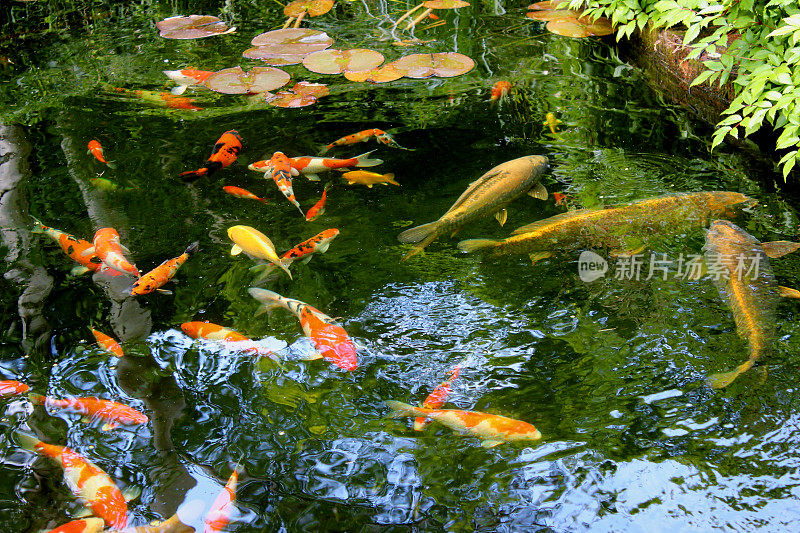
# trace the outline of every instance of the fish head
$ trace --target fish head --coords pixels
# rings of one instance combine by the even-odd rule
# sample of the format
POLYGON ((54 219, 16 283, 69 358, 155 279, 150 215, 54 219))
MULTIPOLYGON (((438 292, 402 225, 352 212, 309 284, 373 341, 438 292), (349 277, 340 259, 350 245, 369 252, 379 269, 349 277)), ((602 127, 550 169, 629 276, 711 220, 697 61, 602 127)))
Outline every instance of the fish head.
POLYGON ((254 162, 248 165, 248 169, 259 172, 268 172, 271 168, 270 164, 270 160, 262 160, 254 162))

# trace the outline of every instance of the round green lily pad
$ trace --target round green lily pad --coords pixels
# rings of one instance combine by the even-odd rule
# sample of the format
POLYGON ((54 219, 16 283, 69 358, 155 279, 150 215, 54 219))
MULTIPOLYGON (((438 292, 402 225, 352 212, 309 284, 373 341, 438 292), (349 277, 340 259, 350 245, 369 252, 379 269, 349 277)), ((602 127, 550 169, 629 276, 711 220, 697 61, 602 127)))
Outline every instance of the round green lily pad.
POLYGON ((266 32, 258 35, 252 39, 251 44, 256 47, 268 47, 272 53, 279 54, 304 55, 326 49, 332 45, 334 40, 324 32, 305 28, 287 28, 266 32))
POLYGON ((238 66, 215 72, 206 79, 205 84, 208 88, 217 92, 228 94, 241 94, 265 92, 279 88, 289 82, 291 76, 284 71, 273 67, 255 67, 246 73, 242 68, 238 66))
POLYGON ((160 31, 160 36, 170 39, 195 39, 225 34, 233 32, 236 28, 230 28, 223 22, 218 17, 205 15, 190 15, 188 16, 178 16, 170 17, 161 21, 157 22, 156 26, 160 31))
POLYGON ((315 17, 327 13, 334 6, 334 0, 295 0, 284 7, 284 14, 288 17, 297 17, 304 12, 311 17, 315 17))
POLYGON ((379 52, 367 49, 357 49, 339 50, 329 49, 313 53, 305 57, 302 64, 310 71, 322 74, 339 74, 348 71, 361 71, 374 69, 384 62, 384 56, 379 52))
POLYGON ((398 71, 403 72, 406 77, 415 78, 425 78, 433 76, 444 77, 452 77, 460 75, 470 71, 475 65, 474 61, 469 57, 459 53, 451 52, 445 52, 443 53, 421 54, 413 54, 402 57, 394 62, 395 67, 398 71))

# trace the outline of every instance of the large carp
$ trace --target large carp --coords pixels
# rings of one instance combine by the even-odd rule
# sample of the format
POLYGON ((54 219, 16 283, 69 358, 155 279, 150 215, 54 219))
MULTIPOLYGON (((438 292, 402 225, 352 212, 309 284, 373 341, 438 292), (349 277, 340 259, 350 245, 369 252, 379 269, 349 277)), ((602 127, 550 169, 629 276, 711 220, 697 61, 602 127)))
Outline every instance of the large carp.
POLYGON ((529 254, 534 262, 560 252, 582 246, 589 247, 608 248, 613 255, 630 254, 642 250, 651 239, 704 226, 713 218, 733 216, 742 207, 755 205, 755 201, 740 193, 720 191, 683 193, 642 200, 627 204, 595 209, 580 209, 557 215, 519 228, 513 232, 513 236, 503 240, 473 239, 462 241, 458 244, 459 249, 468 252, 484 251, 491 255, 500 255, 522 253, 529 254))
POLYGON ((407 259, 418 253, 442 234, 455 234, 462 226, 487 215, 496 215, 501 224, 505 222, 505 206, 527 192, 531 196, 541 199, 547 199, 547 192, 540 182, 548 163, 547 157, 530 155, 508 161, 496 166, 470 184, 466 190, 442 217, 435 221, 406 230, 397 236, 400 242, 418 244, 402 260, 407 259))

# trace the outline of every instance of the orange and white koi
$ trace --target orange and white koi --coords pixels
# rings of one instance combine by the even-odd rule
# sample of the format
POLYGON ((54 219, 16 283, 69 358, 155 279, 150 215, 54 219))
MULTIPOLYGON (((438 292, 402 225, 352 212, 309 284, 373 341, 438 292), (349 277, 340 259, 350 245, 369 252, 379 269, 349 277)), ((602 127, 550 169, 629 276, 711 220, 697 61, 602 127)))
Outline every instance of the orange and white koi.
POLYGON ((178 85, 169 92, 174 95, 180 95, 184 93, 188 87, 201 84, 214 72, 212 71, 205 71, 194 69, 190 67, 182 70, 164 70, 163 73, 178 85))
POLYGON ((374 128, 361 131, 341 138, 325 146, 320 153, 325 153, 332 148, 338 146, 349 145, 367 141, 374 136, 377 141, 387 146, 405 150, 411 150, 398 144, 389 133, 377 128, 374 128))
POLYGON ((139 425, 148 423, 148 417, 139 411, 124 404, 94 397, 82 397, 67 399, 58 399, 36 394, 29 394, 29 398, 32 403, 51 409, 61 409, 81 414, 92 419, 98 419, 106 421, 101 430, 105 431, 116 428, 120 425, 139 425))
POLYGON ((235 500, 239 473, 239 465, 236 466, 223 489, 212 504, 205 518, 204 525, 204 533, 217 533, 224 530, 231 520, 231 516, 235 508, 233 504, 235 500))
POLYGON ((267 204, 267 200, 263 198, 259 197, 253 193, 245 189, 239 187, 233 186, 223 186, 223 190, 227 193, 231 195, 239 198, 256 200, 262 203, 267 204))
POLYGON ((102 262, 111 268, 122 273, 130 274, 139 278, 141 275, 135 265, 126 260, 123 254, 130 252, 120 242, 120 236, 114 228, 101 228, 95 233, 92 248, 84 250, 83 255, 89 255, 94 253, 99 257, 102 262))
MULTIPOLYGON (((280 262, 287 268, 294 262, 298 260, 303 263, 310 261, 313 255, 319 253, 325 253, 329 247, 331 242, 340 234, 339 230, 335 228, 331 228, 325 230, 310 238, 300 243, 280 256, 280 262)), ((276 265, 270 264, 265 266, 264 273, 257 279, 253 281, 256 283, 265 280, 269 274, 276 269, 276 265)))
POLYGON ((326 201, 327 191, 332 187, 330 182, 324 186, 322 194, 320 200, 306 212, 306 220, 311 221, 324 214, 326 201))
POLYGON ((104 151, 99 141, 95 140, 91 140, 88 144, 88 149, 87 153, 91 154, 99 161, 113 168, 113 164, 105 160, 104 155, 104 151))
POLYGON ((174 109, 195 110, 201 110, 202 108, 194 105, 195 100, 190 98, 178 96, 169 93, 144 90, 134 90, 116 87, 111 87, 110 90, 124 94, 128 94, 140 99, 145 102, 160 107, 165 107, 174 109))
MULTIPOLYGON (((449 378, 438 385, 426 398, 420 407, 430 409, 438 409, 443 406, 449 397, 451 390, 451 384, 459 375, 461 369, 458 364, 451 372, 449 378)), ((423 430, 428 423, 425 417, 416 417, 413 428, 417 431, 423 430)))
POLYGON ((253 163, 248 166, 249 169, 267 174, 276 184, 281 193, 293 204, 297 207, 301 214, 304 214, 294 194, 292 186, 292 177, 298 175, 298 171, 292 167, 292 160, 281 152, 275 152, 269 161, 264 160, 253 163))
POLYGON ((210 156, 202 167, 194 171, 186 171, 179 174, 182 179, 190 182, 205 176, 209 176, 215 172, 230 165, 237 160, 238 156, 242 149, 243 145, 243 139, 236 130, 229 130, 224 133, 215 144, 213 148, 210 156))
POLYGON ((305 335, 312 340, 320 356, 331 362, 342 369, 350 371, 356 369, 358 365, 356 349, 354 344, 344 329, 335 323, 333 319, 310 305, 295 299, 287 298, 268 290, 255 287, 249 287, 248 292, 263 304, 261 312, 277 307, 283 307, 296 315, 299 319, 305 335))
MULTIPOLYGON (((253 343, 253 340, 231 329, 210 322, 194 321, 181 324, 181 328, 184 333, 190 337, 196 339, 201 338, 214 341, 240 343, 253 343)), ((277 356, 270 350, 255 346, 249 346, 240 350, 247 353, 254 353, 266 356, 278 362, 277 356)))
POLYGON ((19 432, 15 432, 16 440, 23 448, 51 458, 60 463, 64 470, 64 477, 67 484, 75 496, 83 499, 94 515, 101 518, 114 528, 119 529, 125 527, 128 519, 128 512, 126 500, 120 490, 106 473, 90 461, 71 449, 63 446, 44 443, 32 436, 19 432))
POLYGON ((505 81, 498 81, 492 86, 490 96, 490 101, 493 102, 502 101, 506 99, 512 88, 511 82, 505 81))
POLYGON ((380 159, 369 159, 368 157, 374 150, 352 158, 346 159, 327 158, 304 156, 291 158, 291 167, 311 181, 317 181, 320 179, 318 175, 319 172, 345 168, 358 167, 372 167, 384 162, 380 159))
POLYGON ((104 529, 105 521, 101 518, 92 517, 84 519, 74 520, 48 531, 47 533, 101 533, 104 529))
POLYGON ((90 329, 98 344, 106 351, 112 355, 119 358, 125 357, 120 344, 115 339, 97 330, 90 328, 90 329))
POLYGON ((396 401, 386 401, 385 403, 393 412, 389 415, 394 418, 416 416, 430 418, 456 431, 462 431, 476 436, 482 439, 482 446, 489 448, 506 442, 521 441, 533 441, 541 439, 541 434, 532 424, 497 415, 475 411, 470 411, 422 408, 396 401))
POLYGON ((0 398, 6 398, 17 395, 21 395, 29 391, 30 387, 28 385, 18 381, 12 380, 0 380, 0 398))
POLYGON ((131 289, 131 295, 142 295, 150 293, 157 290, 172 279, 177 271, 190 255, 198 251, 200 243, 196 241, 187 247, 183 254, 179 256, 165 261, 149 272, 141 276, 133 285, 131 289))
POLYGON ((94 252, 92 243, 51 227, 46 226, 35 218, 31 217, 34 222, 33 233, 44 233, 54 240, 70 258, 79 263, 80 266, 73 267, 71 274, 78 275, 91 271, 99 271, 103 263, 99 256, 94 252), (84 253, 91 248, 92 252, 84 253))

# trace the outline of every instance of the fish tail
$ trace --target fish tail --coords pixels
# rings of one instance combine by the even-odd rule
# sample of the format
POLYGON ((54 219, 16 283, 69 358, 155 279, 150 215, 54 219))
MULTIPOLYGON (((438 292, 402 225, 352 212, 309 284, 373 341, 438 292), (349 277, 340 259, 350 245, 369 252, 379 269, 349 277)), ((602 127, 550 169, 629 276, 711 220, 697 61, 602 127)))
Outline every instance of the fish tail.
POLYGON ((752 368, 753 364, 753 360, 751 359, 740 365, 733 370, 728 372, 719 373, 708 376, 707 381, 710 386, 714 389, 721 389, 732 383, 740 374, 752 368))
POLYGON ((199 251, 199 241, 196 241, 192 243, 185 249, 184 253, 190 255, 199 251))
POLYGON ((13 439, 20 447, 24 449, 32 452, 36 452, 36 446, 42 442, 38 439, 28 434, 20 431, 13 431, 13 439))
POLYGON ((499 243, 501 241, 489 239, 469 239, 458 242, 457 246, 460 250, 468 253, 472 253, 483 250, 496 247, 499 243))
POLYGON ((409 417, 419 415, 423 415, 424 413, 414 406, 398 401, 390 400, 383 403, 391 410, 388 416, 391 418, 398 418, 409 417))
POLYGON ((31 217, 32 221, 33 219, 33 227, 31 230, 32 233, 44 233, 46 232, 44 224, 36 218, 32 216, 31 217))
POLYGON ((387 182, 388 183, 400 186, 400 184, 394 179, 395 177, 394 173, 388 173, 384 175, 384 176, 387 182))
POLYGON ((116 163, 113 161, 106 161, 106 165, 111 169, 116 169, 117 167, 116 163))
POLYGON ((378 165, 383 163, 383 160, 379 159, 369 159, 369 155, 376 150, 372 150, 356 157, 357 163, 353 166, 360 167, 370 167, 378 165))
POLYGON ((28 396, 29 401, 34 404, 39 405, 44 405, 46 401, 46 397, 42 395, 34 393, 29 393, 28 396))
POLYGON ((288 308, 285 303, 285 298, 282 296, 272 291, 266 289, 255 287, 251 287, 247 290, 251 296, 263 304, 263 311, 268 311, 274 308, 279 307, 288 308))
POLYGON ((324 145, 320 148, 319 153, 320 155, 323 154, 327 153, 333 146, 333 144, 327 144, 329 145, 324 145))
POLYGON ((403 243, 410 243, 412 244, 427 240, 432 235, 438 235, 437 231, 439 224, 439 220, 433 222, 414 227, 405 231, 398 235, 398 240, 403 243))
POLYGON ((209 168, 203 167, 197 170, 182 172, 179 175, 184 181, 188 182, 192 182, 202 177, 207 175, 209 172, 209 168))
POLYGON ((284 271, 286 272, 290 279, 293 279, 292 275, 288 268, 288 265, 283 262, 282 260, 275 264, 284 271))

